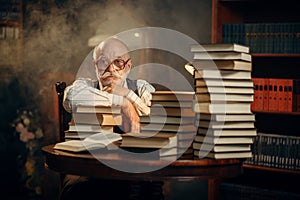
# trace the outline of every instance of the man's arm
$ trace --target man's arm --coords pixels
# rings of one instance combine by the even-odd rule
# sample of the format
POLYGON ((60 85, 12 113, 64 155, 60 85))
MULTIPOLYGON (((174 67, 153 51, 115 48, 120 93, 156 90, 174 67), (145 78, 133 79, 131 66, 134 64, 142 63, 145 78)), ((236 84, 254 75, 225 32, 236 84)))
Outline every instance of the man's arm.
POLYGON ((148 115, 150 114, 150 110, 152 95, 151 93, 155 91, 155 88, 145 80, 137 80, 137 82, 138 96, 136 93, 129 89, 122 86, 118 85, 115 84, 105 88, 108 92, 121 96, 125 97, 128 100, 133 104, 139 116, 148 115))
POLYGON ((72 85, 69 86, 65 89, 63 103, 64 108, 69 112, 73 111, 72 110, 72 106, 74 106, 78 104, 93 105, 98 105, 107 106, 116 105, 121 106, 123 103, 123 98, 124 97, 116 95, 107 93, 109 92, 102 91, 96 88, 97 84, 97 82, 93 80, 84 78, 80 78, 80 79, 75 80, 72 85))

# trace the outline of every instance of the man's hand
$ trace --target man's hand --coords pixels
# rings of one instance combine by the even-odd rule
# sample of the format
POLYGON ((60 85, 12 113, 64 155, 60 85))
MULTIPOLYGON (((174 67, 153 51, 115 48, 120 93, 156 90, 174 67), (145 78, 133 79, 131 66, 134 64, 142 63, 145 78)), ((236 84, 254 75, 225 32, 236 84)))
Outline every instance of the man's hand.
POLYGON ((122 109, 123 117, 123 122, 124 132, 139 133, 140 133, 140 118, 135 108, 131 102, 125 98, 124 99, 123 104, 121 108, 122 109))
POLYGON ((109 85, 104 87, 103 90, 103 91, 124 97, 123 104, 121 108, 122 109, 123 117, 123 124, 124 132, 139 133, 140 133, 140 119, 135 107, 134 106, 126 97, 129 94, 130 90, 114 82, 113 82, 109 85))
POLYGON ((105 91, 109 93, 115 94, 121 96, 126 97, 130 91, 129 89, 119 85, 115 84, 112 83, 111 85, 107 86, 106 85, 103 89, 103 91, 105 91))

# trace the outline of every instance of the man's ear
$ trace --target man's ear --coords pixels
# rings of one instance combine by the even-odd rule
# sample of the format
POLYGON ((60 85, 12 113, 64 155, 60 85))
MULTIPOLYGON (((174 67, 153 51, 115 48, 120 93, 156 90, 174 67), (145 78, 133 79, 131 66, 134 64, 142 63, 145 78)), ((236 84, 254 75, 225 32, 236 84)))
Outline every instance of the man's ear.
POLYGON ((126 64, 126 68, 127 70, 131 70, 132 64, 132 59, 130 59, 126 64))

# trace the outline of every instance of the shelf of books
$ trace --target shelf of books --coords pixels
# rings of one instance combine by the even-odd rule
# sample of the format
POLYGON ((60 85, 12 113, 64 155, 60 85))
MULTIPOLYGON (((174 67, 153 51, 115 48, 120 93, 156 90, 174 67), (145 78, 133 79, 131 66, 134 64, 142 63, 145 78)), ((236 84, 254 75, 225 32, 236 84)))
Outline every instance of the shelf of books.
POLYGON ((251 110, 255 115, 255 126, 257 129, 257 135, 252 146, 253 150, 253 157, 246 160, 244 166, 248 169, 266 170, 274 172, 278 172, 299 174, 300 144, 299 146, 300 134, 300 129, 299 125, 300 115, 300 94, 299 90, 300 86, 300 74, 299 70, 300 62, 300 17, 295 1, 288 0, 284 2, 276 1, 230 0, 212 0, 212 35, 211 42, 215 44, 229 44, 233 43, 248 46, 252 57, 252 77, 254 88, 254 100, 251 106, 251 110))
POLYGON ((0 52, 0 71, 5 70, 8 68, 13 68, 17 69, 16 66, 20 66, 22 62, 21 63, 22 58, 21 51, 22 53, 23 35, 23 0, 3 0, 0 4, 0 43, 1 47, 0 52), (16 57, 10 55, 16 55, 16 57))

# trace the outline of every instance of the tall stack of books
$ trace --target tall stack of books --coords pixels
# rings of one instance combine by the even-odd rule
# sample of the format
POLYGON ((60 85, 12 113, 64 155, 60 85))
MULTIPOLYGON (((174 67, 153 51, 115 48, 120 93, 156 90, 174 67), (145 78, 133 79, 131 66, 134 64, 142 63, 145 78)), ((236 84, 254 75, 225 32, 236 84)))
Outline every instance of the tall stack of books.
POLYGON ((254 93, 253 82, 251 77, 252 65, 251 55, 249 53, 249 47, 236 44, 208 44, 206 45, 191 46, 191 50, 194 54, 194 61, 185 67, 189 72, 193 74, 195 86, 195 97, 193 105, 193 109, 196 113, 195 127, 197 127, 197 134, 194 140, 193 147, 195 156, 217 159, 240 158, 248 158, 252 157, 252 151, 251 147, 257 133, 254 125, 255 117, 251 110, 251 105, 254 93))
POLYGON ((194 91, 157 91, 152 94, 152 99, 151 112, 149 116, 143 116, 140 118, 141 124, 141 133, 145 135, 154 136, 166 137, 173 136, 177 136, 177 146, 173 149, 177 150, 172 152, 179 157, 180 154, 182 158, 193 157, 192 144, 195 135, 196 129, 194 125, 195 116, 195 112, 193 112, 192 107, 194 96, 194 91))
POLYGON ((112 106, 114 107, 106 106, 82 105, 77 105, 72 112, 72 119, 69 125, 69 129, 65 133, 65 140, 79 139, 83 139, 93 134, 101 132, 102 133, 114 133, 114 126, 121 126, 122 122, 121 107, 119 106, 112 106))

